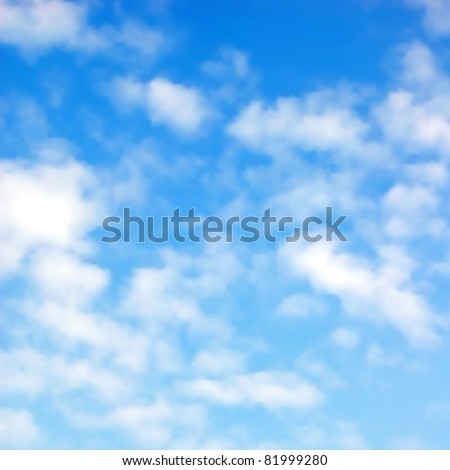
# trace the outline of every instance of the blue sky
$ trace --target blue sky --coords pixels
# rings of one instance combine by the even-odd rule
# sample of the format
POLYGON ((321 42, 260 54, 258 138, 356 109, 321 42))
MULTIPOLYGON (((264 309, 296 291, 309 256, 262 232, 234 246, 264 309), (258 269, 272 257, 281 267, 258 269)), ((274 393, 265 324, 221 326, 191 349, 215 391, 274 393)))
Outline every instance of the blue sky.
POLYGON ((448 277, 450 273, 449 181, 450 133, 450 3, 446 0, 381 0, 213 1, 137 1, 0 0, 1 97, 0 192, 0 448, 136 449, 300 449, 436 449, 449 447, 450 409, 448 277), (158 217, 194 207, 200 216, 261 215, 268 206, 279 216, 322 215, 327 205, 348 216, 344 228, 349 242, 247 243, 101 243, 103 219, 128 207, 136 214, 158 217))

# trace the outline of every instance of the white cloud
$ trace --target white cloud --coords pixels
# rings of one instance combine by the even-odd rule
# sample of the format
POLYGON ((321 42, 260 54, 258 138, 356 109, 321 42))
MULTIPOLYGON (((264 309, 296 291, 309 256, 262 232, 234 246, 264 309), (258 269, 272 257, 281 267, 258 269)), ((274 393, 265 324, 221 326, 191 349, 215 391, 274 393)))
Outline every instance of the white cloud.
POLYGON ((417 184, 424 184, 436 189, 444 187, 449 182, 449 169, 444 162, 430 161, 423 163, 416 163, 409 165, 406 169, 409 178, 417 184))
POLYGON ((290 149, 298 149, 306 151, 329 151, 344 152, 352 154, 361 149, 361 142, 367 131, 367 125, 363 122, 352 112, 351 108, 340 103, 325 90, 308 96, 303 100, 292 98, 278 98, 272 106, 267 106, 260 101, 254 101, 244 108, 233 122, 228 126, 228 133, 251 149, 265 153, 278 155, 290 149))
MULTIPOLYGON (((0 40, 5 43, 15 45, 27 51, 43 49, 57 45, 68 46, 75 44, 83 35, 85 26, 86 10, 84 4, 60 0, 33 0, 14 2, 6 0, 1 0, 0 7, 0 40)), ((94 37, 94 42, 98 39, 94 37)))
POLYGON ((176 130, 189 134, 197 131, 205 120, 209 116, 210 112, 204 100, 199 91, 194 88, 187 87, 181 84, 177 84, 162 78, 155 78, 148 83, 146 94, 146 98, 148 110, 152 121, 159 124, 164 124, 176 130))
POLYGON ((108 284, 110 272, 95 264, 84 262, 74 256, 54 250, 45 250, 36 253, 32 258, 31 264, 28 274, 32 282, 39 293, 39 296, 49 300, 61 301, 68 305, 79 305, 84 303, 102 292, 108 284))
POLYGON ((199 379, 184 383, 180 386, 188 395, 224 405, 259 405, 269 409, 289 408, 300 409, 306 409, 313 408, 322 404, 325 398, 321 391, 314 385, 303 379, 294 373, 280 372, 270 372, 266 371, 234 376, 220 380, 206 379, 199 379))
MULTIPOLYGON (((264 371, 248 373, 247 364, 252 358, 235 346, 250 343, 244 331, 233 332, 224 318, 237 303, 250 314, 262 299, 233 303, 246 295, 247 283, 234 290, 234 282, 246 276, 257 294, 270 286, 270 294, 299 289, 297 277, 286 289, 285 266, 310 281, 319 295, 290 294, 281 300, 277 312, 283 315, 308 317, 325 311, 326 301, 320 294, 337 296, 348 314, 395 328, 414 344, 427 345, 439 339, 434 315, 414 278, 421 265, 406 254, 405 240, 420 215, 441 212, 442 192, 449 180, 445 161, 424 160, 403 166, 405 182, 389 172, 395 181, 382 197, 379 193, 381 212, 387 222, 383 234, 391 236, 398 245, 382 247, 375 244, 366 248, 378 252, 373 258, 323 245, 286 247, 274 284, 273 252, 240 259, 241 251, 207 247, 199 256, 182 254, 179 250, 158 250, 159 260, 140 261, 137 269, 129 259, 131 272, 108 270, 95 263, 89 233, 98 226, 107 205, 103 185, 114 193, 117 173, 111 172, 111 186, 89 166, 60 156, 58 148, 45 148, 36 160, 1 163, 0 208, 0 238, 4 275, 19 274, 26 300, 10 302, 5 306, 27 317, 13 322, 12 342, 20 343, 14 349, 0 354, 0 395, 55 397, 63 410, 73 396, 82 411, 67 412, 66 419, 83 429, 120 431, 142 446, 170 447, 182 441, 196 447, 207 425, 206 406, 186 403, 187 398, 214 405, 262 407, 272 410, 309 410, 325 402, 324 391, 344 384, 331 367, 307 353, 295 360, 295 372, 264 371), (181 403, 172 404, 158 397, 175 392, 181 403), (105 412, 98 415, 91 411, 100 401, 105 412), (183 349, 185 338, 193 332, 204 335, 186 338, 189 349, 183 349)), ((419 149, 447 152, 448 110, 431 95, 438 89, 441 97, 447 84, 427 49, 418 45, 406 50, 400 90, 395 91, 364 121, 349 101, 318 92, 300 99, 282 98, 269 105, 253 101, 228 128, 230 133, 248 147, 275 155, 286 150, 330 152, 344 155, 374 150, 367 141, 373 118, 383 131, 382 143, 409 152, 417 142, 419 149)), ((286 167, 278 173, 270 165, 262 182, 257 171, 246 182, 257 183, 225 209, 231 213, 256 188, 262 188, 270 201, 296 214, 337 202, 362 217, 372 217, 375 204, 361 186, 367 182, 364 167, 330 173, 328 167, 317 169, 310 165, 286 167)), ((200 130, 212 113, 199 90, 158 77, 146 83, 128 77, 114 81, 115 100, 147 111, 151 121, 188 135, 200 130)), ((301 429, 313 445, 360 448, 366 445, 355 424, 341 421, 324 428, 314 426, 301 429)), ((158 39, 148 30, 130 22, 122 28, 97 30, 99 41, 112 35, 113 41, 151 56, 158 52, 158 39)), ((356 348, 359 338, 355 331, 341 327, 331 332, 331 340, 340 347, 356 348)), ((366 359, 371 364, 391 365, 391 356, 375 343, 368 348, 366 359)), ((42 35, 40 47, 83 47, 55 33, 55 37, 42 35)), ((228 66, 241 78, 249 72, 245 56, 230 54, 228 66)), ((132 193, 132 177, 121 186, 121 194, 132 193)), ((209 64, 209 73, 223 73, 220 64, 209 64)), ((237 323, 253 331, 252 317, 237 323)), ((73 22, 86 25, 85 10, 78 20, 74 12, 73 22)), ((283 351, 273 360, 289 360, 283 351)), ((368 190, 379 184, 377 173, 368 190)), ((138 164, 133 171, 145 173, 138 164)), ((46 4, 69 4, 57 0, 46 4)), ((71 35, 78 38, 76 24, 71 35)), ((134 163, 134 154, 125 157, 134 163)))
POLYGON ((192 367, 194 372, 200 375, 206 375, 221 376, 234 375, 241 372, 245 369, 245 354, 229 349, 212 349, 210 350, 202 350, 195 356, 192 362, 192 367))
POLYGON ((146 83, 139 82, 129 77, 114 79, 110 88, 111 98, 120 105, 126 105, 138 108, 142 107, 148 114, 150 121, 155 124, 165 125, 176 132, 187 135, 197 133, 205 121, 212 117, 212 111, 200 91, 196 88, 173 82, 167 79, 160 77, 155 78, 146 83))
POLYGON ((93 392, 95 396, 108 401, 122 399, 129 391, 130 385, 123 380, 123 372, 119 374, 115 373, 110 369, 104 370, 106 366, 88 359, 82 360, 71 360, 58 355, 44 354, 36 350, 28 348, 17 348, 9 352, 0 352, 0 378, 3 385, 0 391, 0 395, 10 395, 14 396, 23 395, 29 396, 46 395, 59 395, 74 391, 93 392))
POLYGON ((62 0, 0 0, 0 42, 18 47, 25 54, 33 57, 53 48, 61 48, 89 52, 108 52, 114 49, 116 57, 122 49, 127 50, 146 58, 153 58, 165 45, 165 38, 160 32, 135 22, 126 22, 118 28, 107 26, 97 29, 90 26, 87 19, 88 11, 85 3, 62 0))
POLYGON ((160 52, 166 48, 167 41, 164 35, 159 31, 158 31, 138 22, 128 21, 123 24, 120 28, 116 29, 109 28, 106 36, 110 43, 117 48, 122 46, 126 49, 137 52, 145 60, 152 59, 161 53, 160 52))
POLYGON ((400 65, 399 78, 403 84, 415 87, 435 87, 443 84, 446 80, 439 67, 438 62, 429 48, 419 41, 414 41, 399 48, 400 56, 398 59, 400 65))
POLYGON ((56 343, 69 349, 74 346, 82 344, 89 347, 93 353, 104 358, 108 357, 118 365, 133 371, 144 369, 150 340, 143 333, 133 330, 126 325, 114 320, 107 316, 87 310, 80 309, 69 303, 58 303, 47 299, 41 303, 35 303, 31 300, 25 301, 25 311, 28 317, 38 323, 56 343))
POLYGON ((146 84, 136 80, 131 77, 118 77, 113 80, 109 89, 109 93, 112 100, 119 105, 123 107, 136 107, 143 106, 143 101, 145 98, 146 84))
POLYGON ((81 252, 89 248, 84 235, 98 225, 99 215, 104 207, 101 192, 96 185, 96 179, 88 167, 81 163, 69 160, 51 163, 33 162, 18 161, 5 161, 0 164, 0 172, 2 183, 0 190, 0 197, 3 202, 0 208, 0 246, 3 259, 0 274, 4 275, 17 270, 28 253, 39 248, 50 247, 81 252), (93 197, 85 197, 90 193, 93 197))
POLYGON ((248 104, 228 126, 228 134, 253 151, 271 155, 283 161, 292 151, 315 152, 326 152, 341 162, 354 161, 354 156, 362 163, 393 165, 402 154, 416 155, 431 150, 448 157, 450 150, 450 115, 448 111, 450 100, 450 81, 431 50, 418 40, 396 48, 395 61, 397 83, 381 102, 372 101, 373 96, 366 90, 353 90, 348 88, 323 89, 297 97, 279 97, 272 103, 255 100, 248 104), (358 105, 367 106, 368 113, 362 112, 358 105), (378 140, 373 137, 381 131, 383 135, 378 140))
POLYGON ((300 250, 290 247, 281 250, 285 262, 292 268, 293 272, 306 277, 317 290, 340 297, 345 310, 355 316, 369 319, 377 324, 389 324, 398 330, 415 345, 428 345, 437 341, 438 337, 435 328, 436 319, 423 297, 414 292, 410 284, 410 277, 414 264, 400 251, 393 249, 382 250, 382 261, 375 264, 349 253, 336 251, 330 242, 307 247, 300 250))
MULTIPOLYGON (((29 282, 30 290, 26 299, 18 305, 19 310, 26 315, 29 320, 40 326, 55 343, 68 350, 79 345, 87 346, 97 357, 108 359, 116 365, 135 372, 145 368, 151 356, 149 349, 150 338, 120 321, 112 318, 112 311, 107 315, 93 306, 95 300, 103 293, 109 282, 109 272, 92 263, 88 263, 75 255, 71 255, 55 250, 42 250, 31 255, 25 278, 29 282)), ((153 351, 158 351, 162 341, 152 341, 153 351)))
POLYGON ((67 417, 74 425, 85 430, 93 429, 108 430, 119 430, 134 441, 140 447, 161 449, 176 446, 177 439, 183 439, 187 436, 194 440, 192 444, 194 448, 198 446, 198 441, 201 437, 207 424, 207 418, 204 407, 200 405, 184 404, 173 404, 161 399, 149 404, 139 405, 126 405, 118 407, 103 415, 91 414, 87 415, 71 409, 66 410, 67 417))
POLYGON ((162 251, 162 257, 164 261, 164 267, 160 268, 149 267, 137 269, 133 272, 121 309, 129 314, 140 317, 144 321, 154 325, 165 325, 169 324, 173 327, 184 323, 189 325, 196 331, 208 332, 215 335, 216 339, 228 337, 229 328, 216 316, 203 314, 201 304, 202 300, 219 297, 225 293, 227 288, 242 273, 242 267, 235 254, 219 245, 207 247, 204 252, 197 256, 181 255, 170 249, 162 251))
POLYGON ((28 449, 39 443, 43 438, 43 432, 37 425, 32 414, 26 410, 1 407, 0 410, 0 449, 28 449))
POLYGON ((388 140, 404 152, 415 155, 425 150, 432 150, 447 156, 450 154, 450 123, 447 115, 440 110, 440 105, 433 101, 418 101, 414 94, 408 91, 401 90, 390 93, 384 103, 374 109, 374 115, 388 140))
POLYGON ((434 35, 439 36, 444 36, 450 33, 450 0, 405 0, 407 4, 424 9, 424 24, 428 31, 434 35))
POLYGON ((371 116, 382 131, 386 143, 402 154, 420 156, 425 159, 424 152, 431 151, 447 160, 450 153, 450 114, 449 110, 450 98, 450 81, 448 75, 444 72, 438 59, 427 46, 420 42, 415 41, 396 49, 401 52, 398 58, 400 67, 397 71, 398 84, 393 90, 389 92, 384 100, 372 107, 371 116))
POLYGON ((201 313, 196 299, 183 293, 177 286, 177 282, 182 280, 174 269, 166 267, 164 268, 140 268, 135 271, 131 280, 130 287, 124 302, 124 309, 129 312, 135 315, 143 315, 150 319, 156 317, 163 321, 178 321, 194 323, 201 321, 201 313))
POLYGON ((446 233, 446 221, 438 216, 441 202, 440 198, 433 189, 425 186, 414 185, 407 185, 398 183, 387 191, 382 200, 382 207, 385 217, 385 221, 383 227, 386 234, 392 237, 399 238, 412 239, 422 235, 440 236, 442 233, 446 233))

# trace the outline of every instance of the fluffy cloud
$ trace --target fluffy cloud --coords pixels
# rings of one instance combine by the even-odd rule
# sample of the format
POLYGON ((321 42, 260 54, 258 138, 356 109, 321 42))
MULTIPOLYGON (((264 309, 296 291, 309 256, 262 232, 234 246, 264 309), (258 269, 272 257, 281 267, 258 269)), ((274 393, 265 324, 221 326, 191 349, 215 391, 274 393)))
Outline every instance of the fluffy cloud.
POLYGON ((278 98, 272 106, 267 106, 260 101, 255 101, 246 106, 228 127, 228 133, 251 149, 265 153, 280 154, 290 149, 298 149, 306 151, 329 151, 344 152, 351 154, 360 149, 361 142, 367 131, 367 126, 348 108, 339 103, 334 103, 334 98, 325 91, 309 95, 304 101, 296 98, 278 98))
POLYGON ((450 0, 405 0, 407 4, 424 9, 424 23, 429 32, 438 36, 444 36, 450 33, 450 0))
MULTIPOLYGON (((360 239, 340 250, 330 244, 309 246, 286 244, 278 261, 270 249, 210 246, 199 252, 186 246, 147 252, 122 251, 123 246, 94 246, 92 235, 112 201, 145 193, 148 173, 165 182, 175 160, 168 158, 162 163, 148 157, 144 166, 137 152, 126 154, 126 162, 117 171, 104 168, 107 163, 98 161, 100 171, 75 159, 62 157, 55 148, 40 151, 37 160, 11 160, 0 163, 0 239, 2 275, 8 278, 0 318, 7 339, 0 355, 0 395, 29 403, 48 399, 69 425, 99 435, 114 431, 142 447, 200 447, 211 430, 208 421, 208 406, 219 416, 218 428, 229 424, 230 407, 241 407, 237 414, 267 411, 292 415, 298 427, 296 411, 319 409, 326 400, 332 410, 334 389, 351 394, 344 376, 352 366, 350 354, 336 354, 330 344, 350 350, 360 343, 354 326, 335 328, 335 320, 323 314, 313 328, 301 332, 304 343, 291 331, 292 317, 315 319, 329 309, 340 315, 333 295, 341 302, 342 310, 357 321, 362 319, 397 330, 413 344, 423 346, 438 342, 439 320, 426 296, 427 279, 416 279, 427 272, 411 244, 426 236, 427 245, 448 228, 441 220, 448 181, 447 157, 449 150, 448 80, 430 50, 418 42, 402 48, 401 66, 395 86, 385 97, 372 96, 361 104, 360 98, 339 88, 269 101, 254 100, 238 112, 226 132, 246 148, 276 157, 271 164, 257 166, 236 157, 225 141, 224 157, 217 167, 229 191, 220 193, 218 206, 229 215, 247 204, 274 206, 286 215, 309 215, 329 204, 352 211, 360 239), (332 164, 323 165, 319 158, 282 160, 285 153, 329 154, 332 164), (366 164, 379 154, 390 157, 382 168, 366 164), (359 229, 369 218, 378 229, 369 234, 359 229), (317 357, 318 345, 325 345, 332 358, 317 357), (363 156, 355 168, 353 155, 363 156), (313 296, 302 294, 313 286, 313 296), (267 305, 281 315, 270 315, 267 305)), ((87 4, 58 0, 0 1, 0 40, 32 54, 55 48, 99 52, 121 47, 152 58, 162 48, 164 37, 139 23, 125 23, 117 28, 89 26, 87 4)), ((114 80, 110 89, 113 101, 146 112, 151 122, 183 135, 195 135, 214 114, 200 89, 159 77, 146 81, 127 77, 114 80)), ((297 442, 303 447, 367 447, 355 423, 334 420, 329 426, 306 425, 298 429, 297 442)), ((243 87, 251 75, 245 54, 226 48, 217 60, 202 65, 206 74, 233 79, 243 87)), ((11 441, 0 423, 0 443, 6 446, 33 445, 38 431, 31 414, 22 410, 2 409, 0 420, 24 437, 21 445, 11 441)), ((403 365, 403 358, 374 343, 367 348, 366 361, 373 365, 403 365)), ((246 430, 238 429, 236 442, 243 448, 246 430)), ((203 173, 199 176, 216 183, 215 175, 203 173)), ((212 437, 209 444, 226 445, 212 437)), ((31 121, 40 121, 29 111, 31 121)))
POLYGON ((58 162, 52 162, 3 161, 0 165, 0 173, 2 181, 0 196, 3 203, 0 209, 0 249, 3 260, 0 274, 6 275, 18 269, 25 256, 31 251, 41 248, 56 247, 60 249, 82 252, 88 248, 85 235, 98 225, 99 215, 104 207, 101 191, 97 191, 96 179, 88 167, 71 159, 58 162), (85 197, 89 192, 95 197, 85 197))
POLYGON ((164 35, 157 31, 135 22, 124 23, 120 28, 114 28, 107 26, 97 30, 89 25, 87 19, 88 12, 85 3, 62 0, 22 0, 16 1, 0 0, 0 42, 18 47, 27 55, 35 56, 53 48, 60 48, 90 52, 99 52, 103 51, 127 49, 147 58, 153 58, 165 45, 164 35))
POLYGON ((127 395, 129 387, 123 380, 123 378, 109 370, 104 370, 105 365, 87 359, 81 360, 68 359, 59 354, 45 354, 30 348, 18 348, 9 352, 0 352, 0 377, 4 385, 0 391, 0 395, 7 396, 27 396, 32 397, 47 395, 59 396, 76 391, 83 393, 87 392, 103 401, 114 401, 127 395))
POLYGON ((33 257, 29 267, 28 276, 41 297, 57 301, 61 301, 69 305, 82 305, 93 297, 101 293, 105 288, 109 281, 109 272, 92 263, 84 262, 78 258, 55 250, 50 251, 40 251, 33 257))
POLYGON ((173 82, 167 79, 159 77, 153 79, 146 83, 140 82, 128 77, 115 79, 110 88, 110 93, 113 100, 119 104, 143 108, 147 113, 152 123, 164 125, 176 132, 186 135, 197 133, 205 121, 212 116, 212 112, 205 99, 198 89, 173 82))
POLYGON ((402 90, 393 92, 388 96, 387 100, 373 111, 388 140, 404 152, 411 154, 416 154, 425 150, 436 150, 442 155, 448 156, 450 152, 450 123, 447 115, 436 106, 442 106, 436 101, 420 101, 410 92, 402 90))
POLYGON ((72 46, 76 45, 89 47, 90 41, 92 46, 97 47, 99 38, 88 35, 83 40, 86 24, 86 10, 84 5, 62 0, 32 0, 13 2, 6 0, 2 0, 0 4, 0 39, 5 43, 15 45, 26 50, 40 49, 57 46, 72 46))
POLYGON ((245 369, 245 360, 246 358, 244 354, 230 349, 219 349, 215 348, 210 350, 202 350, 195 356, 192 362, 192 367, 195 373, 203 375, 222 376, 239 373, 245 369))
POLYGON ((277 372, 257 372, 244 375, 239 375, 217 380, 211 379, 199 379, 183 384, 183 388, 189 395, 224 405, 259 405, 271 409, 291 408, 303 410, 316 407, 324 402, 324 395, 317 387, 293 373, 277 372))
POLYGON ((202 96, 196 89, 187 87, 183 85, 174 83, 162 78, 157 78, 150 81, 147 86, 146 99, 148 110, 152 121, 159 124, 164 124, 175 129, 188 134, 197 131, 203 122, 209 116, 209 110, 202 96))
POLYGON ((397 153, 404 155, 420 155, 426 152, 435 152, 439 157, 447 159, 450 153, 450 115, 449 111, 450 95, 450 81, 448 76, 443 70, 440 63, 429 48, 422 43, 417 41, 400 47, 399 68, 397 72, 398 80, 396 88, 387 94, 386 98, 379 103, 373 105, 371 115, 377 127, 381 129, 387 144, 393 147, 397 153))
POLYGON ((306 277, 320 291, 335 295, 341 299, 344 309, 353 315, 369 319, 376 323, 391 325, 397 329, 415 345, 428 345, 437 341, 438 337, 435 331, 436 320, 425 299, 414 291, 409 284, 414 264, 406 257, 394 249, 385 249, 381 261, 375 265, 367 260, 347 252, 339 252, 326 243, 308 247, 301 250, 288 248, 281 250, 286 263, 292 268, 293 272, 306 277))
POLYGON ((186 436, 190 436, 190 445, 198 448, 200 439, 207 424, 207 418, 204 406, 188 404, 173 404, 161 399, 149 404, 139 405, 125 405, 118 407, 103 415, 85 414, 67 408, 68 419, 76 426, 85 430, 118 430, 131 437, 134 443, 141 447, 158 449, 176 447, 177 442, 186 442, 186 436))
POLYGON ((444 220, 438 216, 441 202, 440 198, 433 189, 425 186, 415 185, 405 185, 400 183, 390 188, 383 198, 382 205, 384 213, 386 218, 384 226, 385 233, 394 238, 414 238, 422 235, 438 236, 446 231, 446 224, 444 220))
POLYGON ((397 58, 399 63, 398 77, 403 84, 412 87, 419 87, 434 88, 444 86, 447 79, 440 69, 439 64, 431 51, 426 45, 419 41, 414 41, 405 45, 396 48, 400 54, 397 58))
POLYGON ((229 332, 227 327, 219 319, 203 313, 201 304, 203 300, 219 297, 225 293, 227 288, 241 273, 241 265, 234 254, 217 246, 207 248, 200 256, 177 255, 173 250, 163 251, 164 267, 160 268, 149 267, 136 269, 129 282, 129 286, 123 300, 121 309, 131 315, 136 316, 153 325, 166 325, 171 324, 172 328, 180 324, 189 324, 193 330, 213 333, 219 337, 226 337, 229 332))
POLYGON ((293 151, 314 152, 326 152, 343 163, 350 161, 356 156, 360 162, 391 164, 398 154, 416 155, 424 151, 433 151, 447 157, 450 151, 450 129, 449 100, 450 80, 429 48, 418 40, 396 48, 396 85, 380 100, 375 100, 367 90, 354 90, 347 88, 323 89, 297 97, 279 97, 272 103, 267 104, 259 100, 253 101, 243 108, 227 128, 228 134, 253 151, 271 155, 281 159, 293 151), (361 112, 359 104, 367 106, 368 112, 361 112), (380 131, 382 135, 380 139, 373 139, 380 131))

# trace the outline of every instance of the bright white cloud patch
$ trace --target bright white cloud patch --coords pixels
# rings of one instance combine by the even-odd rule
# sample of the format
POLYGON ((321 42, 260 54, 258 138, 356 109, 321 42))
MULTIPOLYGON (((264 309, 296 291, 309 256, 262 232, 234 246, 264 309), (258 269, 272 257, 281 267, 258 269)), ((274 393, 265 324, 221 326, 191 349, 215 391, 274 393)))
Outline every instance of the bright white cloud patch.
POLYGON ((15 396, 35 397, 44 396, 63 396, 70 392, 87 393, 103 401, 114 401, 127 395, 129 388, 118 375, 114 374, 111 370, 104 370, 105 366, 88 360, 72 360, 59 355, 46 355, 29 348, 18 348, 11 352, 0 353, 0 378, 5 385, 0 392, 0 395, 8 397, 15 396))
POLYGON ((246 106, 228 128, 228 133, 248 147, 258 151, 280 153, 291 148, 295 148, 307 151, 331 151, 353 153, 358 147, 366 131, 366 125, 348 109, 327 102, 327 95, 322 96, 320 94, 308 98, 303 102, 295 98, 280 98, 271 106, 267 106, 259 101, 255 101, 246 106))
POLYGON ((146 92, 146 100, 151 121, 160 124, 165 124, 177 130, 187 133, 191 133, 197 131, 204 120, 208 117, 209 113, 206 103, 198 91, 180 84, 174 83, 162 78, 156 78, 149 82, 146 92))
POLYGON ((431 102, 417 102, 413 94, 407 91, 397 91, 390 94, 387 100, 376 111, 376 115, 388 139, 392 140, 395 144, 400 145, 410 153, 414 153, 420 150, 437 149, 441 154, 448 155, 450 152, 450 124, 447 116, 438 108, 439 104, 435 101, 431 102))
POLYGON ((164 78, 157 77, 144 84, 131 78, 119 78, 113 81, 111 88, 111 97, 120 104, 143 108, 148 114, 151 123, 164 125, 176 132, 187 135, 196 133, 204 122, 212 116, 212 112, 205 99, 198 89, 173 82, 164 78))
POLYGON ((288 408, 308 409, 313 408, 323 403, 325 398, 322 392, 315 386, 293 373, 275 372, 258 372, 245 375, 232 376, 221 380, 205 379, 199 379, 182 385, 192 396, 225 405, 260 405, 269 409, 288 408))
POLYGON ((433 190, 425 186, 407 186, 399 184, 390 189, 385 196, 383 200, 383 209, 386 215, 385 230, 388 235, 395 238, 413 238, 424 235, 424 234, 437 237, 446 232, 446 221, 438 216, 441 200, 433 190))
POLYGON ((99 215, 105 207, 100 191, 97 197, 93 195, 97 187, 95 178, 88 167, 79 162, 71 159, 53 163, 32 163, 24 161, 9 162, 5 161, 0 164, 0 171, 2 182, 0 189, 0 196, 3 203, 0 208, 0 217, 2 221, 0 228, 0 249, 3 258, 0 273, 4 275, 19 268, 23 259, 29 252, 37 249, 55 247, 62 250, 85 251, 88 246, 84 235, 97 226, 99 215))
MULTIPOLYGON (((21 47, 26 50, 40 49, 50 47, 75 45, 82 37, 85 29, 86 13, 85 5, 78 3, 61 0, 36 0, 15 2, 6 0, 2 0, 0 4, 0 37, 3 42, 21 47)), ((99 38, 93 37, 94 45, 99 38)))
POLYGON ((136 22, 127 22, 118 28, 107 26, 97 29, 89 25, 87 4, 79 2, 62 0, 21 0, 17 1, 0 0, 0 42, 18 47, 26 54, 32 56, 38 55, 52 48, 61 48, 89 52, 98 52, 124 48, 140 54, 147 59, 152 58, 162 49, 165 44, 164 36, 159 32, 136 22))
POLYGON ((309 247, 302 250, 286 249, 282 251, 286 261, 292 268, 294 272, 306 277, 320 291, 338 296, 341 300, 345 309, 353 315, 369 319, 376 323, 393 325, 413 343, 419 345, 427 345, 436 341, 438 337, 435 331, 435 318, 425 299, 408 286, 412 268, 408 259, 390 249, 386 253, 386 261, 376 265, 347 252, 336 252, 331 245, 322 244, 309 247))
POLYGON ((401 48, 402 54, 400 58, 399 79, 399 84, 398 88, 388 93, 385 99, 373 107, 373 117, 385 136, 389 144, 394 146, 395 150, 410 155, 415 155, 429 151, 436 152, 439 157, 448 158, 450 151, 450 141, 449 136, 450 126, 449 99, 450 81, 448 76, 443 70, 440 61, 427 46, 420 42, 414 41, 401 48))

